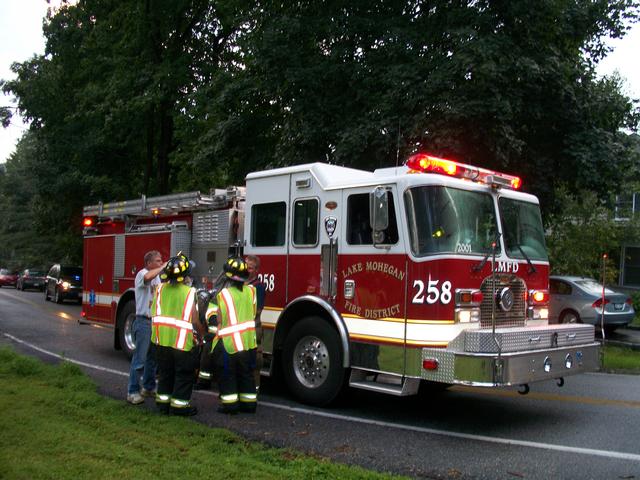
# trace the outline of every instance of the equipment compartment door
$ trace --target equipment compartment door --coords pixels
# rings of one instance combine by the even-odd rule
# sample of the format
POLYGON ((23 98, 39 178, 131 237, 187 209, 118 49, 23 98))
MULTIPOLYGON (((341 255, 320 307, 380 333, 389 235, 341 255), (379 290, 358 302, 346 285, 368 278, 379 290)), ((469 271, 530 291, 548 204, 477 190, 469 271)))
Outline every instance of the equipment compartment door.
POLYGON ((107 236, 85 237, 84 242, 83 281, 83 310, 85 314, 85 319, 90 321, 111 324, 113 319, 111 306, 113 295, 112 286, 113 282, 114 236, 107 236))

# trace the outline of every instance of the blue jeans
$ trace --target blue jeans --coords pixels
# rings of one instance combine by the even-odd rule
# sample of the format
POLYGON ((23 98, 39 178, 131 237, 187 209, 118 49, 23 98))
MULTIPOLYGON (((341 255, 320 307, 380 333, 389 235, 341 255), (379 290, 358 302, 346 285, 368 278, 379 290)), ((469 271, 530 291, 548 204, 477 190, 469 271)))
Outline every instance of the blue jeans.
POLYGON ((152 322, 150 318, 136 315, 133 325, 133 337, 136 347, 133 353, 130 369, 128 388, 128 394, 138 393, 140 390, 140 373, 142 373, 142 386, 147 390, 156 390, 156 367, 155 350, 151 345, 151 328, 152 322))

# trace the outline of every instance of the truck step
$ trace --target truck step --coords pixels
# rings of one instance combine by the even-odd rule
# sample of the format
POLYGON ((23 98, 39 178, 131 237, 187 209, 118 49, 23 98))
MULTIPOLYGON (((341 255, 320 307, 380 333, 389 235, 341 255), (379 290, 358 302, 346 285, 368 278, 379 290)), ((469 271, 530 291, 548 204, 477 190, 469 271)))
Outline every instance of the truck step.
POLYGON ((420 379, 403 377, 396 375, 392 375, 353 369, 349 381, 349 386, 356 388, 388 394, 398 396, 405 396, 417 394, 420 383, 420 379))

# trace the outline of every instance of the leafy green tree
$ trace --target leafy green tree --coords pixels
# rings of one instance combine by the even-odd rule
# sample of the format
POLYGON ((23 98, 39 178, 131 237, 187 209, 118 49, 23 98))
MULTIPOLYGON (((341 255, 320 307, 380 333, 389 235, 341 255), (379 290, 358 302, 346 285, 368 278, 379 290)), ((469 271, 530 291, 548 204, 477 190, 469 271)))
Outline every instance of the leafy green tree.
POLYGON ((593 69, 606 52, 602 37, 623 35, 623 20, 637 18, 637 1, 548 1, 536 3, 495 1, 454 2, 446 0, 423 2, 400 0, 334 2, 318 1, 275 2, 267 0, 258 3, 251 29, 240 39, 246 67, 237 77, 234 94, 227 97, 228 120, 216 122, 208 133, 222 158, 241 158, 245 152, 246 168, 322 160, 364 168, 392 165, 419 149, 482 166, 517 173, 524 177, 525 187, 541 196, 545 207, 552 202, 556 178, 575 188, 595 189, 603 199, 630 163, 628 153, 623 147, 621 127, 635 127, 637 122, 631 101, 622 95, 617 78, 598 80, 593 69), (249 125, 253 125, 252 146, 238 149, 238 138, 247 134, 249 125), (590 173, 595 167, 608 182, 600 182, 590 173))
POLYGON ((616 221, 614 210, 599 200, 594 192, 582 192, 576 196, 564 188, 558 190, 557 197, 559 204, 558 212, 550 216, 547 226, 547 239, 552 274, 563 275, 576 275, 602 279, 603 264, 606 264, 606 279, 608 284, 617 284, 619 280, 620 249, 624 243, 640 241, 640 218, 633 218, 628 221, 616 221))

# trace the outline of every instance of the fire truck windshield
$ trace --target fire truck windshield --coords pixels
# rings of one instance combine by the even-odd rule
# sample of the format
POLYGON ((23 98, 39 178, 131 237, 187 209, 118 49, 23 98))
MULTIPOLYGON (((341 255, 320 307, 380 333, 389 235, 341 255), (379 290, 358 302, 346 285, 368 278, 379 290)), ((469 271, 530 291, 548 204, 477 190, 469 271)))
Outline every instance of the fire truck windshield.
POLYGON ((545 244, 544 234, 539 207, 535 204, 502 197, 499 202, 504 244, 507 255, 512 258, 531 260, 548 260, 545 244))
POLYGON ((471 254, 482 255, 491 249, 491 244, 496 239, 497 222, 493 200, 490 194, 438 186, 422 186, 409 189, 405 194, 405 202, 408 218, 411 248, 414 255, 421 256, 443 253, 471 254))

